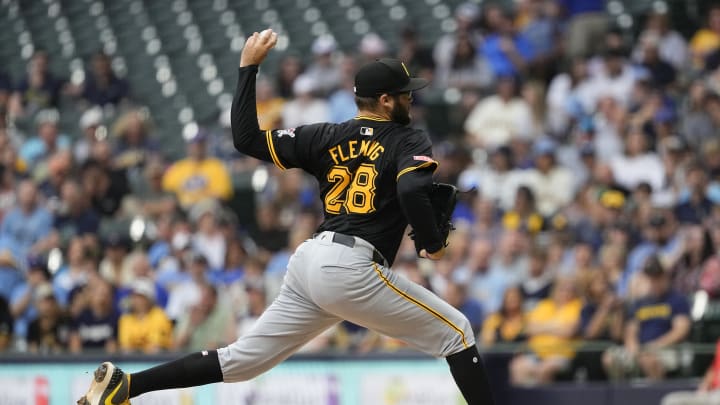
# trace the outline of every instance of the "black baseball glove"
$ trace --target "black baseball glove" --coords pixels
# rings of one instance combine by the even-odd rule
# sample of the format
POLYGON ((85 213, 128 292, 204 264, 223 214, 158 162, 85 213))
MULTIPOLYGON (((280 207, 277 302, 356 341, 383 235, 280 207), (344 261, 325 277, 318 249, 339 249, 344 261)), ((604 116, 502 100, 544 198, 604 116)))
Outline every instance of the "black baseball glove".
MULTIPOLYGON (((430 198, 431 204, 433 208, 434 216, 437 225, 443 238, 444 247, 448 244, 447 240, 449 235, 449 232, 455 228, 452 222, 452 215, 456 206, 458 190, 454 185, 442 183, 433 183, 430 198)), ((425 247, 419 245, 416 240, 415 246, 418 253, 425 247)), ((415 241, 415 234, 413 230, 408 235, 415 241)))

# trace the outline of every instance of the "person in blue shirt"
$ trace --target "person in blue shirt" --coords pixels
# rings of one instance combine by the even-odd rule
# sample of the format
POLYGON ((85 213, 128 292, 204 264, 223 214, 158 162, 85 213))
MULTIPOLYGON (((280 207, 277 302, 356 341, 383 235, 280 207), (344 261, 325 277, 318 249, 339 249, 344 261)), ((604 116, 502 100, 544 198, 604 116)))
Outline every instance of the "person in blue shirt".
POLYGON ((603 363, 610 378, 620 378, 637 368, 645 376, 654 380, 660 380, 670 371, 677 369, 680 365, 679 351, 672 347, 685 340, 689 334, 691 323, 689 315, 689 304, 687 298, 671 289, 670 276, 659 260, 658 256, 654 255, 648 258, 643 267, 643 272, 649 283, 649 294, 632 305, 628 313, 624 336, 624 345, 619 348, 611 348, 603 354, 603 363))
POLYGON ((70 140, 67 136, 60 134, 58 125, 60 116, 57 110, 51 109, 47 109, 38 112, 35 119, 37 135, 24 142, 19 151, 20 156, 28 165, 31 170, 57 152, 70 150, 71 144, 70 140))
POLYGON ((568 39, 567 50, 567 54, 571 57, 576 57, 585 54, 593 54, 597 52, 602 45, 602 38, 608 26, 608 20, 605 10, 605 4, 606 0, 559 0, 559 3, 568 19, 568 29, 565 37, 568 39))
POLYGON ((473 331, 476 336, 479 333, 482 327, 484 316, 482 305, 478 300, 468 296, 467 291, 467 286, 463 284, 451 281, 447 285, 445 290, 444 299, 453 306, 465 315, 470 322, 473 331))
POLYGON ((37 309, 34 304, 35 297, 38 287, 49 283, 51 279, 51 275, 47 268, 44 258, 40 256, 30 256, 27 261, 27 271, 25 281, 20 284, 13 289, 10 299, 10 310, 14 320, 14 331, 17 338, 22 339, 26 338, 29 325, 37 316, 37 309))
POLYGON ((532 60, 536 53, 531 44, 527 39, 515 32, 514 26, 510 16, 503 12, 499 12, 493 19, 493 31, 486 36, 484 41, 480 45, 479 51, 489 64, 494 76, 507 76, 514 77, 519 75, 525 71, 529 62, 532 60))
POLYGON ((53 221, 53 216, 48 210, 38 204, 38 191, 35 183, 29 180, 24 180, 17 186, 17 206, 9 211, 3 218, 0 224, 0 249, 8 249, 18 261, 23 261, 32 250, 40 250, 41 241, 50 233, 53 221))

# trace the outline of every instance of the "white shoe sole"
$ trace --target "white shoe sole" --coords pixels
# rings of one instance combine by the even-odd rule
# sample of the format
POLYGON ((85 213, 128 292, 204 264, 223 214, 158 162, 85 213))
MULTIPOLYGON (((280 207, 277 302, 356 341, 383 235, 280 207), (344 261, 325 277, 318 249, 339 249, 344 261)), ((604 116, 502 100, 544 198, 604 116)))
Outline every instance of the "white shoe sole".
POLYGON ((87 393, 77 401, 77 405, 101 405, 100 403, 102 396, 109 384, 116 368, 111 362, 104 362, 94 371, 94 378, 87 393))

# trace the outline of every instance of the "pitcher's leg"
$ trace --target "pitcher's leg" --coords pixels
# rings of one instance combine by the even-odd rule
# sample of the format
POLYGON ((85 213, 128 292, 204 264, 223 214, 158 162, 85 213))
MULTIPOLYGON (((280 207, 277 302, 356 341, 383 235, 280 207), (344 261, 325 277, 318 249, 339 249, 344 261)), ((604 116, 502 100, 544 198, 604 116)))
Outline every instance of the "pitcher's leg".
MULTIPOLYGON (((343 272, 343 278, 362 278, 362 284, 355 279, 352 284, 359 287, 344 291, 344 300, 315 300, 327 311, 386 335, 400 339, 429 354, 439 357, 446 357, 452 374, 463 395, 470 405, 494 403, 489 385, 481 359, 475 345, 475 341, 469 321, 456 309, 433 293, 385 268, 373 263, 371 268, 354 272, 348 272, 339 267, 338 272, 343 272)), ((328 279, 320 280, 331 285, 336 282, 327 269, 328 279)))
POLYGON ((334 324, 338 323, 340 319, 322 310, 314 304, 294 293, 291 289, 284 285, 279 296, 263 313, 250 331, 235 342, 217 351, 222 371, 224 382, 236 382, 250 379, 270 369, 288 357, 309 341, 334 324))

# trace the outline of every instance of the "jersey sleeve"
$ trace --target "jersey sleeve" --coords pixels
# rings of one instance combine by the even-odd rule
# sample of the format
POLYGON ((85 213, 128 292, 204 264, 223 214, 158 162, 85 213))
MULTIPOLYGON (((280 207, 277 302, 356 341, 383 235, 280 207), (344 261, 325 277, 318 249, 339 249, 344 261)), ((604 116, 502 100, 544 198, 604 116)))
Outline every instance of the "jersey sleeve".
POLYGON ((419 131, 413 131, 401 141, 398 152, 397 167, 397 173, 396 180, 406 173, 416 170, 429 168, 433 171, 437 168, 438 162, 432 158, 432 146, 428 136, 424 133, 419 131))
POLYGON ((265 136, 268 149, 273 163, 279 168, 283 170, 291 168, 301 168, 312 172, 324 147, 324 134, 331 130, 329 124, 313 124, 294 128, 266 130, 265 136))

